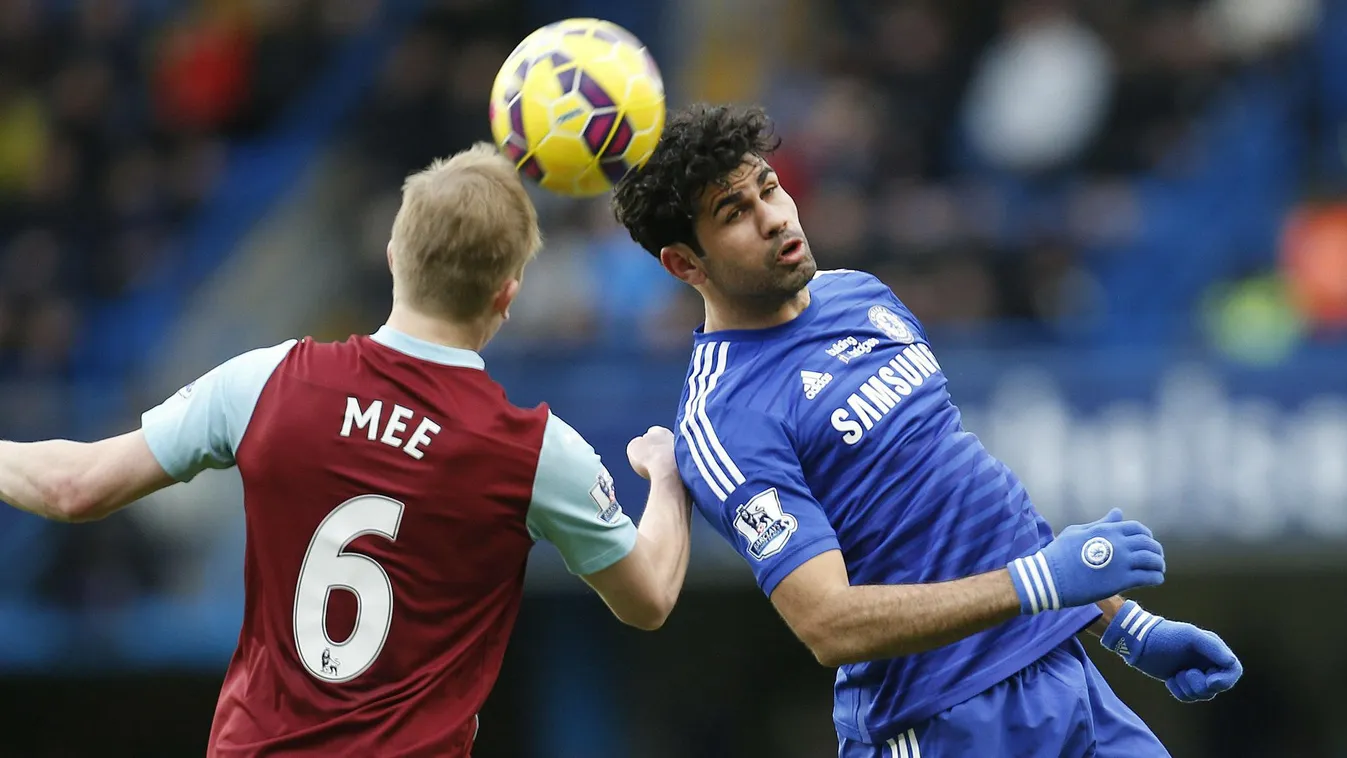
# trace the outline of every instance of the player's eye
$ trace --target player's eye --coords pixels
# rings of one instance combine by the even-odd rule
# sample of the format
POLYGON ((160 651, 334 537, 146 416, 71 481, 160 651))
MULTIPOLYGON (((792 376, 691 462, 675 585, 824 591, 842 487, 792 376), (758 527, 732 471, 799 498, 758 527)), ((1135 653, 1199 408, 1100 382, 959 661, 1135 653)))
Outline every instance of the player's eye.
POLYGON ((779 185, 772 184, 762 189, 762 195, 764 198, 773 195, 779 185))
POLYGON ((734 208, 725 218, 725 223, 732 223, 738 219, 742 214, 742 209, 738 208, 734 208))

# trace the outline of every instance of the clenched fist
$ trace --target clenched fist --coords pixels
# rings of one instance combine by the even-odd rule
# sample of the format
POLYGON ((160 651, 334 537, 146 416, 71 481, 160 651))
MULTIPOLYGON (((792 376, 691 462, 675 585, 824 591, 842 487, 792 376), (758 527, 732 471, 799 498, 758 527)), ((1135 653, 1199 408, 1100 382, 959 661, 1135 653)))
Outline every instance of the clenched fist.
POLYGON ((660 476, 675 474, 677 470, 674 449, 674 435, 670 430, 661 426, 652 426, 642 435, 631 440, 626 448, 630 464, 635 472, 647 480, 660 476))

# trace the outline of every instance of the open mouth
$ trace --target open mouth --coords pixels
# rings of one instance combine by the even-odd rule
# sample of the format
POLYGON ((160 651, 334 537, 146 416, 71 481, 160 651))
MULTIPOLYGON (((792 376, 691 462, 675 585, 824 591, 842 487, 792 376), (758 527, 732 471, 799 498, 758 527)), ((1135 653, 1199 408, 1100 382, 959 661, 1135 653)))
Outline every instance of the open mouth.
POLYGON ((789 263, 798 261, 802 256, 804 247, 801 239, 792 239, 783 245, 778 254, 778 261, 789 263))

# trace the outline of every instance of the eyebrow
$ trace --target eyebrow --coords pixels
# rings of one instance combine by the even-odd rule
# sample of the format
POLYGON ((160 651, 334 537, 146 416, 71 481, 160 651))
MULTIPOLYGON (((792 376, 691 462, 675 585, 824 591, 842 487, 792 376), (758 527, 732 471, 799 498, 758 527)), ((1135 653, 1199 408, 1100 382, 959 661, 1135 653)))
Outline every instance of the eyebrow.
MULTIPOLYGON (((712 209, 712 216, 715 217, 725 208, 739 203, 742 199, 743 195, 742 191, 735 191, 723 197, 715 203, 712 209)), ((757 178, 757 183, 760 187, 774 171, 770 165, 764 165, 759 172, 757 178)))
POLYGON ((726 195, 716 202, 712 209, 712 216, 717 217, 724 208, 738 204, 742 199, 743 195, 742 191, 736 191, 726 195))

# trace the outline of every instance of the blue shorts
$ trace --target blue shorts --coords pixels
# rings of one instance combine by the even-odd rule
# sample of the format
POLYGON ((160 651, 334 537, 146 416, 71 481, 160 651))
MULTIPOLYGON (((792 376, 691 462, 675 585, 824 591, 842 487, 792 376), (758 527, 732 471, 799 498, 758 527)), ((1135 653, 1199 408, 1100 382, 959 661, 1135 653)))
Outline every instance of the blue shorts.
POLYGON ((1073 637, 1024 669, 987 690, 876 746, 842 738, 838 758, 1170 758, 1170 754, 1137 715, 1118 699, 1088 657, 1080 642, 1073 637))

